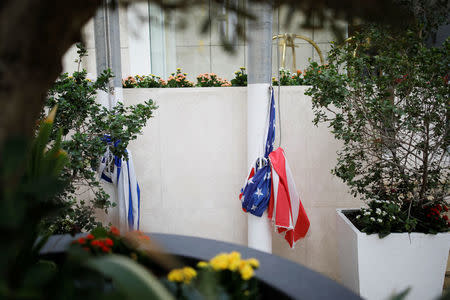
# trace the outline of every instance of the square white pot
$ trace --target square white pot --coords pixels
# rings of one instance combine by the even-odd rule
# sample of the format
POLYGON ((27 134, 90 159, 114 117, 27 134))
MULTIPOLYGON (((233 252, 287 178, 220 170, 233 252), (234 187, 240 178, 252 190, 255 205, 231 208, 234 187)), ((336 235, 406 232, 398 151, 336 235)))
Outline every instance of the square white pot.
POLYGON ((434 299, 442 293, 443 286, 450 246, 450 233, 440 233, 435 235, 419 233, 393 233, 384 238, 380 239, 377 234, 368 235, 359 231, 342 212, 349 209, 337 209, 338 255, 341 283, 368 300, 388 299, 394 293, 398 293, 411 286, 411 289, 406 299, 411 300, 415 299, 420 300, 434 299))

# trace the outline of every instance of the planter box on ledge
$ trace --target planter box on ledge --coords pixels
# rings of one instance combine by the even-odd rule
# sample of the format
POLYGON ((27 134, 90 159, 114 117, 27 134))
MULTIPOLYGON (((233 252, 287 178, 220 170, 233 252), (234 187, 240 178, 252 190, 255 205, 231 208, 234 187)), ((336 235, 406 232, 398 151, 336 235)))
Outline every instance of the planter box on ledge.
POLYGON ((450 246, 450 233, 440 233, 435 235, 419 233, 393 233, 382 239, 376 234, 368 235, 359 231, 342 212, 350 210, 337 209, 337 222, 338 254, 341 282, 362 297, 369 300, 386 300, 395 293, 400 293, 410 286, 411 290, 405 299, 410 300, 414 299, 421 300, 434 299, 441 295, 443 286, 450 246))

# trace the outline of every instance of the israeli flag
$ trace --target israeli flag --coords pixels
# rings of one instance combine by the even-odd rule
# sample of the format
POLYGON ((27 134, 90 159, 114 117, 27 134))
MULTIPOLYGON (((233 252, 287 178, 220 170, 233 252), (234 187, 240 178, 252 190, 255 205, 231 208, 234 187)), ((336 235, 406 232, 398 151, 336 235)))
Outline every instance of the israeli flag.
POLYGON ((119 215, 119 229, 137 230, 139 229, 140 207, 140 188, 136 178, 134 166, 131 152, 127 148, 126 152, 128 156, 127 161, 117 156, 113 156, 109 148, 102 158, 98 170, 98 174, 100 178, 116 186, 117 196, 117 207, 119 215))

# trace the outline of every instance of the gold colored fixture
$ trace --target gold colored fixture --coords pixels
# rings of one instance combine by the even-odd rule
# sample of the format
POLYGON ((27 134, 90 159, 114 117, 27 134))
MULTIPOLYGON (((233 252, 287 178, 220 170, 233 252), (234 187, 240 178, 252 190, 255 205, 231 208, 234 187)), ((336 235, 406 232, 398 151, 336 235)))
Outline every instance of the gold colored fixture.
POLYGON ((312 45, 315 49, 320 57, 320 61, 323 66, 324 62, 324 61, 322 53, 320 49, 316 43, 311 39, 307 37, 301 35, 285 33, 273 36, 272 40, 278 39, 280 40, 278 45, 282 48, 282 59, 281 66, 286 69, 286 48, 289 47, 292 49, 293 67, 293 71, 297 70, 296 69, 296 59, 295 48, 299 46, 295 46, 295 39, 301 39, 306 41, 312 45))

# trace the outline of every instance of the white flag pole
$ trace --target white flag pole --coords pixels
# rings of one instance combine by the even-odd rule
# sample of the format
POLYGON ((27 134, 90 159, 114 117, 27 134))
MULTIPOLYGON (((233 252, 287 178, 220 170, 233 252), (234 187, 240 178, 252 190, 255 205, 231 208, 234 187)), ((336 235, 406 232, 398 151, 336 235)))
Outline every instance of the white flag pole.
MULTIPOLYGON (((247 158, 249 169, 256 159, 264 155, 264 141, 267 118, 267 111, 270 99, 269 88, 271 84, 272 66, 272 27, 273 9, 271 5, 266 3, 259 3, 253 2, 250 10, 256 16, 256 20, 248 20, 248 60, 247 119, 247 158)), ((272 252, 272 231, 266 211, 260 218, 248 213, 248 246, 258 250, 270 253, 272 252)))

